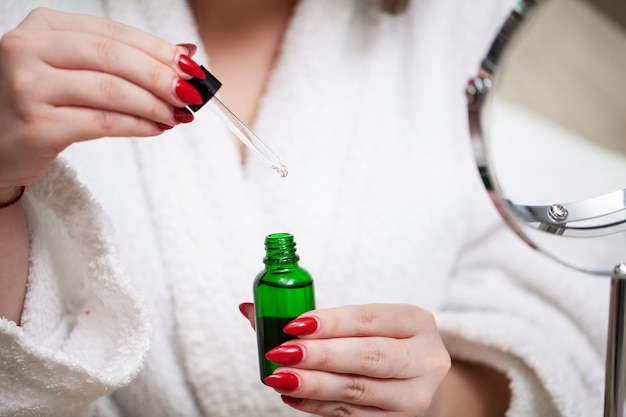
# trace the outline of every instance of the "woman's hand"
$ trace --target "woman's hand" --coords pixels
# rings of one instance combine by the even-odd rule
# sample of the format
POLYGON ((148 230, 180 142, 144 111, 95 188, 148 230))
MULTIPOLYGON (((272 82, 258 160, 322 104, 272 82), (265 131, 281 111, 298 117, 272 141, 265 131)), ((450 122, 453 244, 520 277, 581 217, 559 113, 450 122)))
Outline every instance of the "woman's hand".
MULTIPOLYGON (((267 358, 282 365, 264 381, 281 394, 284 402, 299 410, 325 416, 377 416, 410 417, 425 415, 440 383, 451 367, 450 357, 443 344, 431 313, 417 307, 406 305, 373 304, 369 305, 351 306, 307 312, 286 326, 285 332, 299 337, 267 352, 267 358)), ((242 304, 241 310, 251 321, 253 313, 252 304, 242 304)))
POLYGON ((179 123, 191 121, 194 117, 184 106, 202 101, 199 94, 184 81, 192 76, 204 76, 201 70, 187 55, 193 54, 193 48, 173 45, 143 31, 97 17, 59 12, 47 9, 36 9, 15 29, 5 34, 0 40, 0 190, 13 191, 16 185, 30 184, 36 180, 47 166, 61 151, 74 142, 109 136, 153 136, 179 123))

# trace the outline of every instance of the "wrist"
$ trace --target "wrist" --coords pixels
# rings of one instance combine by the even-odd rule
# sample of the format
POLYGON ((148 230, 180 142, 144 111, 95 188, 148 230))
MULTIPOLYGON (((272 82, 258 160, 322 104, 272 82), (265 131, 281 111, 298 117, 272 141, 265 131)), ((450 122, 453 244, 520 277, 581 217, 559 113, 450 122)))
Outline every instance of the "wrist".
POLYGON ((0 209, 9 207, 17 203, 22 197, 24 192, 25 186, 13 186, 11 187, 0 187, 0 209))

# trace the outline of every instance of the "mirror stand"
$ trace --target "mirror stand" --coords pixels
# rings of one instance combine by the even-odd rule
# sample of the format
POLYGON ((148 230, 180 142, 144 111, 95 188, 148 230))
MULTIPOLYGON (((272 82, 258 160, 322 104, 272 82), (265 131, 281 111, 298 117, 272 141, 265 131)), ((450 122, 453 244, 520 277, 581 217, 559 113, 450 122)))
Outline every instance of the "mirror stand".
POLYGON ((611 280, 609 320, 609 328, 607 350, 605 385, 604 417, 623 417, 625 412, 626 400, 625 390, 626 386, 624 382, 626 378, 626 348, 624 334, 624 330, 626 323, 626 264, 621 264, 615 267, 615 273, 611 280))
POLYGON ((626 417, 626 262, 624 258, 626 247, 626 139, 624 132, 626 108, 626 3, 622 0, 519 0, 502 26, 480 68, 478 76, 469 82, 466 89, 469 128, 475 160, 483 183, 491 199, 508 226, 532 248, 573 269, 610 279, 609 312, 605 370, 604 417, 626 417), (573 242, 572 238, 608 255, 606 259, 595 259, 585 266, 568 247, 573 242))

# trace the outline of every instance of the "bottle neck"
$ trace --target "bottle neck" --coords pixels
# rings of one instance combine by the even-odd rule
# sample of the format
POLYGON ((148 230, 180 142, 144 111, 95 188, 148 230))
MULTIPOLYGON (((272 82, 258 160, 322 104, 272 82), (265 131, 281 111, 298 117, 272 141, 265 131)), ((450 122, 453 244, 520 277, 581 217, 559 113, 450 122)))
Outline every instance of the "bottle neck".
POLYGON ((297 267, 299 258, 296 252, 296 245, 292 235, 285 233, 278 233, 276 234, 272 234, 266 237, 265 243, 266 255, 264 259, 264 262, 268 268, 277 267, 297 267))

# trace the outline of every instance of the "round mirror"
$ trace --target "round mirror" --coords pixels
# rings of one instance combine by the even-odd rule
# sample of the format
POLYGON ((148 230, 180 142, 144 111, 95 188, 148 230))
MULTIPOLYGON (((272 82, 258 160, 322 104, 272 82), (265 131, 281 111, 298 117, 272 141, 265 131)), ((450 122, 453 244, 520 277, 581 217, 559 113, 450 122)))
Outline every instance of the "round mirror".
POLYGON ((626 3, 622 0, 523 0, 512 12, 482 65, 481 75, 468 84, 469 112, 476 156, 483 180, 494 201, 509 225, 531 246, 572 267, 599 275, 613 276, 615 267, 626 261, 626 176, 626 3))
POLYGON ((479 76, 470 81, 467 88, 469 119, 476 160, 485 186, 496 206, 509 226, 532 247, 573 268, 611 278, 604 417, 622 417, 626 415, 626 84, 626 0, 523 0, 518 3, 499 33, 481 67, 479 76))

